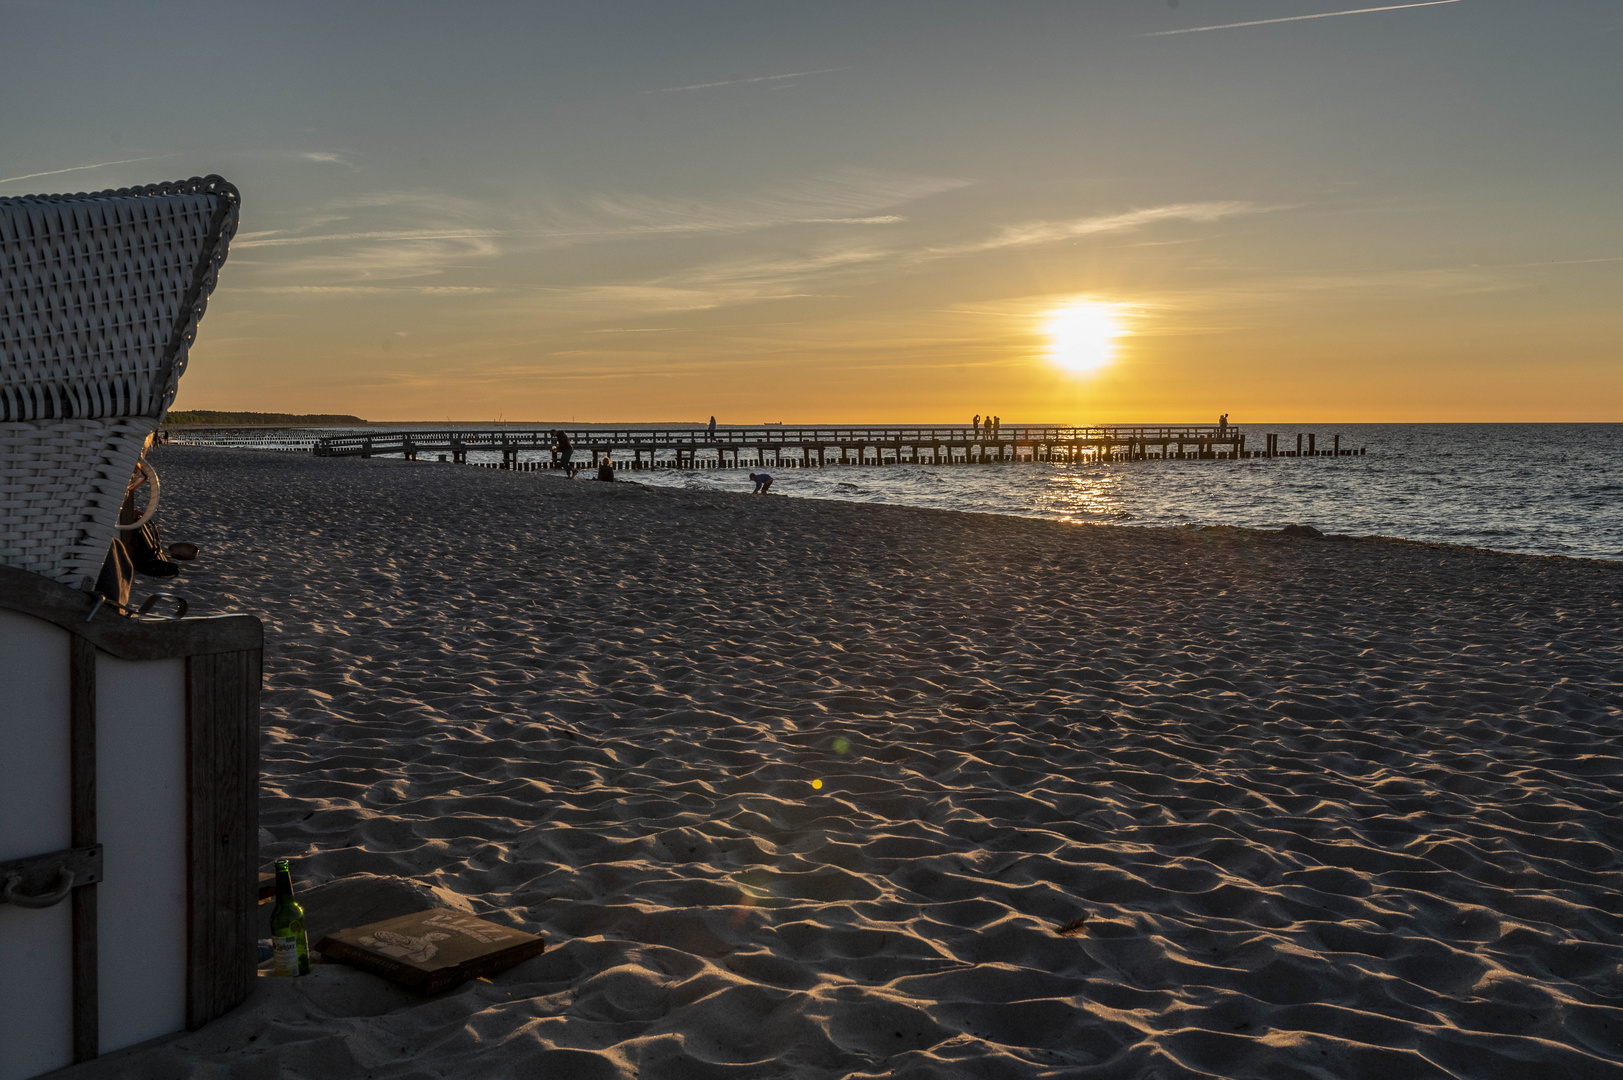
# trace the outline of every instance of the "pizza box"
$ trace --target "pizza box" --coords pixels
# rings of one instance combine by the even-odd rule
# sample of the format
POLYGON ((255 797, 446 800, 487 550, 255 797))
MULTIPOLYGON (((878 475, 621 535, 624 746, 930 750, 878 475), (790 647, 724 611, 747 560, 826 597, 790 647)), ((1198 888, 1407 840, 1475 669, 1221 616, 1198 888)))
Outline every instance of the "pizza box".
POLYGON ((432 909, 335 932, 317 941, 316 948, 326 959, 350 964, 422 993, 434 993, 473 979, 501 972, 541 953, 546 945, 543 938, 449 909, 432 909))

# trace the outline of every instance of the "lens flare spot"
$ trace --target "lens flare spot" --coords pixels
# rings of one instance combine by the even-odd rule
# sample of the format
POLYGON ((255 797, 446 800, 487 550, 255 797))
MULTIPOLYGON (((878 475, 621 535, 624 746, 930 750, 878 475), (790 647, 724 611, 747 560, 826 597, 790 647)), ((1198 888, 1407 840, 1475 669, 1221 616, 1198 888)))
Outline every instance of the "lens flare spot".
POLYGON ((1119 305, 1089 300, 1070 303, 1051 311, 1045 318, 1043 328, 1049 341, 1048 356, 1056 366, 1075 373, 1092 372, 1108 364, 1114 357, 1116 339, 1127 333, 1122 310, 1119 305))
POLYGON ((837 754, 844 755, 848 753, 850 749, 850 740, 841 736, 834 739, 833 748, 837 754))
POLYGON ((821 790, 823 786, 823 781, 820 779, 815 779, 811 782, 811 786, 816 790, 821 790))

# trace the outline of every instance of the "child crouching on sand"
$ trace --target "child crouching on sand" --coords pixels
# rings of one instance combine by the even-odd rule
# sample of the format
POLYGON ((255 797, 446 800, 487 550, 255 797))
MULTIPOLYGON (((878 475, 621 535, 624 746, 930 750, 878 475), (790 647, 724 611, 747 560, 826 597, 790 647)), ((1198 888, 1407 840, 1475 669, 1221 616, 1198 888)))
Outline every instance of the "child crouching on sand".
POLYGON ((749 473, 749 478, 756 483, 752 494, 767 494, 774 480, 768 473, 749 473))

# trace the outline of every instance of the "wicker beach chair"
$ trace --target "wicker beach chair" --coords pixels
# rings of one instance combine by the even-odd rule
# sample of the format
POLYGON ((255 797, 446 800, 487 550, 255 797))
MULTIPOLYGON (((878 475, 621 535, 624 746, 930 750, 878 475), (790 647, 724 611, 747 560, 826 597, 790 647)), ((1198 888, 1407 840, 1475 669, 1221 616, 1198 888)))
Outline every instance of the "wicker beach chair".
POLYGON ((88 595, 109 549, 130 478, 146 441, 167 410, 238 219, 238 192, 219 176, 87 195, 0 197, 0 747, 0 1030, 0 1080, 19 1080, 208 1022, 244 1001, 254 981, 257 845, 258 708, 263 642, 260 620, 243 614, 195 618, 140 618, 88 595))
POLYGON ((202 315, 239 220, 237 189, 216 175, 182 181, 94 193, 0 198, 0 563, 34 572, 77 588, 91 588, 111 542, 126 488, 143 446, 172 402, 202 315))

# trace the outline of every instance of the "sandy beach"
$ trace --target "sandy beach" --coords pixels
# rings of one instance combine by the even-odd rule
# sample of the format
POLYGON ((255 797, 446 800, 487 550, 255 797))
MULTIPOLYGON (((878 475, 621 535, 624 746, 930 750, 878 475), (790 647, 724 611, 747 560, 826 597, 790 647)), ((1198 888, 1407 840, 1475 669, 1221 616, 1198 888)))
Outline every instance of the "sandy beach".
POLYGON ((546 935, 547 952, 506 973, 427 999, 337 964, 299 980, 262 978, 249 1004, 185 1038, 66 1071, 70 1077, 684 1078, 875 1077, 1593 1078, 1623 1075, 1622 657, 1623 564, 1520 556, 1392 541, 1283 538, 1234 530, 1085 527, 1011 517, 607 484, 448 465, 171 446, 159 449, 165 539, 197 541, 205 555, 178 585, 197 615, 241 610, 264 618, 268 642, 263 717, 262 856, 293 858, 313 933, 426 898, 546 935))

